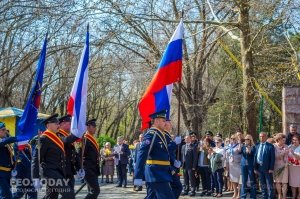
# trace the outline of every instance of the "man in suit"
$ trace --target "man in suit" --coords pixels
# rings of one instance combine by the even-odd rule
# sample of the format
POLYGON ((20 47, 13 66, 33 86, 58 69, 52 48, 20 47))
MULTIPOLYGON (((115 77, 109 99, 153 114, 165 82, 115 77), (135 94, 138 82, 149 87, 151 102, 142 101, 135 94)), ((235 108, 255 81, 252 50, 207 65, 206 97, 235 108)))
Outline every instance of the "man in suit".
POLYGON ((191 191, 190 196, 195 196, 196 186, 195 172, 197 167, 197 147, 194 147, 191 142, 191 138, 188 134, 185 138, 185 140, 186 144, 182 147, 182 151, 181 152, 184 176, 184 190, 183 195, 187 195, 190 189, 190 184, 191 186, 191 191))
MULTIPOLYGON (((34 186, 37 191, 41 188, 41 183, 40 178, 44 178, 47 182, 46 189, 46 194, 45 198, 49 198, 54 199, 58 198, 58 194, 61 194, 63 199, 75 199, 75 195, 68 184, 66 177, 66 171, 64 143, 62 141, 57 135, 59 128, 59 122, 57 118, 58 114, 56 114, 51 116, 44 120, 44 124, 46 125, 47 130, 41 134, 39 142, 34 151, 32 162, 32 177, 34 186)), ((70 142, 75 141, 77 138, 74 136, 70 142)))
POLYGON ((0 160, 0 198, 5 198, 11 199, 12 197, 11 189, 10 185, 11 173, 14 165, 13 158, 13 150, 9 144, 19 141, 23 141, 29 138, 22 138, 21 136, 15 137, 8 137, 7 130, 5 124, 6 123, 0 122, 0 155, 1 153, 0 160))
POLYGON ((263 132, 261 132, 259 136, 260 140, 260 143, 255 147, 257 148, 254 159, 255 172, 259 174, 259 178, 262 189, 262 195, 264 199, 273 199, 275 198, 273 185, 273 177, 275 158, 275 150, 273 145, 267 142, 267 133, 263 132))
POLYGON ((117 160, 117 167, 119 180, 118 178, 118 185, 115 187, 122 187, 123 181, 124 183, 123 187, 126 188, 127 184, 127 167, 129 156, 131 153, 129 149, 129 146, 122 141, 124 141, 123 137, 118 137, 117 140, 117 144, 114 148, 114 153, 115 157, 117 160))
MULTIPOLYGON (((143 137, 143 134, 140 134, 139 137, 139 141, 136 145, 136 147, 134 153, 134 165, 136 164, 138 151, 140 150, 144 135, 143 137)), ((142 191, 142 186, 135 186, 134 184, 134 190, 137 191, 142 191)), ((143 179, 144 181, 144 178, 143 179)))
POLYGON ((88 193, 85 198, 86 199, 96 199, 100 193, 100 189, 98 179, 99 174, 100 176, 99 155, 99 146, 94 136, 96 132, 96 119, 92 119, 86 122, 87 130, 82 141, 82 148, 80 151, 81 157, 82 155, 83 167, 85 172, 85 176, 84 178, 87 184, 89 192, 88 193))

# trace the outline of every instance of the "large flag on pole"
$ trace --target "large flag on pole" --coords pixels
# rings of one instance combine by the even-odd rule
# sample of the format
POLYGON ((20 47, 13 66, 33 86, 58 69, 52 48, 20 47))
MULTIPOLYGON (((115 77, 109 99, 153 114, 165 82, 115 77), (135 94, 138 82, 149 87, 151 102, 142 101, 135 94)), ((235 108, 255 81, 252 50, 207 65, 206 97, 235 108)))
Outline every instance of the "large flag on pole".
POLYGON ((71 133, 80 139, 86 130, 86 124, 85 126, 87 114, 87 101, 88 79, 88 73, 89 51, 89 26, 87 26, 86 41, 81 57, 79 65, 77 71, 75 79, 67 106, 67 112, 72 116, 71 127, 71 133))
POLYGON ((151 114, 163 110, 167 110, 167 117, 169 117, 170 111, 171 98, 173 83, 176 82, 181 81, 182 75, 182 47, 184 28, 182 20, 181 20, 169 42, 156 72, 150 84, 146 90, 139 104, 139 109, 140 115, 142 119, 142 129, 148 128, 151 120, 149 116, 151 114))
MULTIPOLYGON (((28 99, 26 105, 26 106, 21 118, 18 123, 17 128, 20 133, 20 136, 28 137, 28 139, 30 139, 34 136, 34 128, 36 124, 38 112, 39 104, 40 106, 41 90, 43 81, 43 77, 45 66, 46 53, 47 39, 47 35, 46 33, 46 37, 44 40, 43 46, 40 55, 36 70, 36 75, 35 80, 28 99)), ((20 150, 28 143, 28 140, 24 141, 20 142, 19 141, 18 146, 20 150)))

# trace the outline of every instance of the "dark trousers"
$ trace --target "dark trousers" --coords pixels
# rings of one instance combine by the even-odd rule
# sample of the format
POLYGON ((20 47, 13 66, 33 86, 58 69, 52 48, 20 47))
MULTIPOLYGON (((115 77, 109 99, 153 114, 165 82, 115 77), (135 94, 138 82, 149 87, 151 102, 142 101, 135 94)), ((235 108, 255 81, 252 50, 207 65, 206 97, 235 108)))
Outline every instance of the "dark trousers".
POLYGON ((218 193, 222 194, 223 184, 224 184, 223 179, 223 174, 224 170, 223 168, 221 169, 216 170, 213 174, 214 182, 214 184, 216 189, 216 193, 218 193))
POLYGON ((9 188, 11 188, 10 185, 10 179, 8 178, 1 178, 0 176, 0 198, 3 199, 11 199, 12 197, 11 189, 9 188))
POLYGON ((201 177, 202 187, 203 191, 206 192, 206 191, 210 192, 211 190, 211 169, 208 167, 198 167, 198 171, 199 171, 201 177))
MULTIPOLYGON (((31 184, 27 186, 21 185, 16 187, 16 192, 14 192, 12 198, 15 199, 19 199, 23 197, 25 195, 27 199, 37 199, 37 192, 36 192, 34 187, 31 184)), ((25 180, 30 180, 30 184, 31 183, 33 182, 29 179, 31 178, 20 178, 17 180, 22 180, 27 179, 25 180)))
MULTIPOLYGON (((47 199, 57 199, 59 194, 62 196, 61 199, 75 199, 75 195, 74 192, 71 191, 71 189, 67 183, 65 185, 65 181, 63 181, 67 179, 56 179, 56 182, 53 184, 55 185, 47 183, 46 190, 46 195, 42 198, 47 199)), ((48 179, 47 180, 48 182, 48 179)))
POLYGON ((119 173, 118 178, 118 184, 120 187, 123 183, 124 181, 124 186, 128 185, 127 184, 127 164, 119 164, 117 165, 118 175, 119 173))
POLYGON ((251 199, 256 198, 256 181, 254 172, 254 168, 251 168, 246 165, 245 166, 241 166, 242 180, 241 193, 241 197, 242 199, 246 199, 247 197, 247 188, 248 176, 250 179, 250 186, 251 184, 250 191, 250 197, 251 199))
POLYGON ((195 171, 191 169, 184 169, 184 186, 185 184, 184 192, 186 192, 187 193, 190 189, 190 184, 191 186, 191 191, 194 192, 195 192, 196 181, 195 180, 195 171))
POLYGON ((66 179, 70 180, 68 182, 68 184, 72 192, 75 193, 74 186, 75 188, 75 181, 74 176, 70 176, 66 179))
POLYGON ((261 186, 262 191, 262 195, 263 199, 275 199, 274 193, 273 180, 273 173, 268 173, 268 171, 264 171, 259 165, 259 178, 261 186))
POLYGON ((166 182, 149 182, 145 185, 147 185, 147 199, 175 199, 175 197, 173 193, 171 188, 170 183, 166 182))
POLYGON ((172 190, 172 191, 174 195, 175 199, 178 199, 183 189, 183 187, 180 180, 180 175, 179 177, 177 173, 176 172, 173 176, 172 174, 172 182, 170 183, 172 190))
POLYGON ((85 180, 87 184, 88 188, 88 193, 85 198, 86 199, 97 199, 97 198, 100 193, 100 189, 98 180, 98 176, 97 174, 92 172, 87 172, 85 176, 85 180))

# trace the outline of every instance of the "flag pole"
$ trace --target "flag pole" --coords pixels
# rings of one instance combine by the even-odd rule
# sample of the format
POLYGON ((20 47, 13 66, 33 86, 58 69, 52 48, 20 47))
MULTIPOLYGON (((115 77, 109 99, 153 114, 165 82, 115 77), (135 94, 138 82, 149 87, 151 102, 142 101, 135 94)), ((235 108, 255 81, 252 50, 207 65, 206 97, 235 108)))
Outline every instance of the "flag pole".
MULTIPOLYGON (((180 136, 180 126, 181 110, 181 85, 182 87, 181 78, 178 83, 178 116, 177 131, 177 136, 180 136)), ((181 144, 177 145, 177 153, 176 157, 177 155, 176 159, 179 160, 180 154, 180 145, 181 144)), ((183 15, 184 13, 182 9, 181 14, 181 19, 183 19, 183 15)))

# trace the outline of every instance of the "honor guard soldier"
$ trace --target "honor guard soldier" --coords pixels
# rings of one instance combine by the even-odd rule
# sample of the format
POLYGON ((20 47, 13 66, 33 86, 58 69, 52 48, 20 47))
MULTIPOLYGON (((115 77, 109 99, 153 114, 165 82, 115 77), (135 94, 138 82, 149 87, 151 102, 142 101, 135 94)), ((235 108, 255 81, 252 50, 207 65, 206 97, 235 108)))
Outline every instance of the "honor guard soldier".
POLYGON ((170 184, 174 195, 176 199, 178 199, 183 189, 183 187, 181 183, 179 173, 179 169, 181 165, 181 163, 180 161, 176 159, 176 152, 177 146, 181 144, 181 137, 179 136, 175 137, 174 141, 173 141, 170 133, 172 130, 172 124, 170 120, 168 119, 167 119, 165 127, 165 131, 168 144, 168 148, 170 157, 171 170, 172 176, 172 181, 170 184))
POLYGON ((69 180, 68 183, 70 187, 72 192, 74 192, 74 188, 75 182, 74 176, 80 169, 80 160, 75 148, 73 142, 78 139, 77 137, 71 134, 70 135, 71 121, 71 115, 67 115, 60 118, 59 119, 60 130, 56 134, 60 137, 64 144, 64 147, 66 155, 66 178, 69 180))
POLYGON ((164 131, 166 122, 166 111, 161 111, 150 115, 152 120, 152 124, 151 128, 147 131, 142 142, 140 149, 138 152, 136 165, 135 170, 135 174, 134 185, 141 186, 142 182, 143 174, 145 174, 145 178, 147 187, 147 198, 152 199, 175 199, 174 195, 171 188, 170 183, 172 181, 172 177, 170 163, 170 157, 168 149, 168 143, 167 138, 164 131))
POLYGON ((100 193, 100 189, 98 179, 99 174, 100 176, 99 157, 99 146, 94 136, 96 132, 96 119, 92 119, 86 122, 87 130, 82 141, 82 147, 81 152, 82 156, 83 166, 85 173, 85 178, 84 178, 88 186, 89 191, 85 199, 96 199, 100 193))
POLYGON ((15 176, 17 181, 16 192, 13 193, 13 199, 19 199, 23 197, 25 194, 25 198, 32 199, 37 199, 37 193, 34 188, 32 184, 31 175, 31 165, 32 153, 32 149, 30 144, 26 144, 22 149, 18 150, 18 146, 16 142, 14 145, 14 151, 16 159, 15 168, 16 172, 17 170, 17 175, 15 176))
POLYGON ((65 163, 65 155, 64 144, 60 138, 56 134, 59 129, 59 122, 57 118, 58 114, 56 114, 51 116, 44 120, 44 124, 46 125, 46 131, 42 133, 39 139, 35 150, 34 151, 32 163, 32 177, 34 186, 37 191, 41 188, 41 183, 40 178, 45 178, 47 183, 46 188, 46 196, 43 198, 57 199, 59 194, 61 194, 63 199, 75 199, 75 194, 71 190, 69 186, 66 178, 65 163))
POLYGON ((5 126, 5 123, 1 122, 0 123, 0 155, 1 153, 0 160, 0 198, 11 199, 12 197, 10 182, 11 177, 12 173, 12 168, 14 167, 13 154, 13 150, 11 146, 9 144, 19 141, 23 141, 29 139, 21 136, 15 137, 8 137, 7 130, 5 126))

